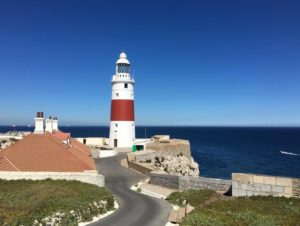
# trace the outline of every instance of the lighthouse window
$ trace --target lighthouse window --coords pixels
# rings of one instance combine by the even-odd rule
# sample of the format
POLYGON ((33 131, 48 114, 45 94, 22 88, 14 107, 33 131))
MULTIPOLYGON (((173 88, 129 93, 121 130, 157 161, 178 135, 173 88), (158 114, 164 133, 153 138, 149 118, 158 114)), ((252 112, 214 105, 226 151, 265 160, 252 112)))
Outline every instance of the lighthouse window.
POLYGON ((130 65, 124 64, 118 64, 118 73, 129 73, 130 69, 130 65))
POLYGON ((128 88, 128 84, 126 82, 124 85, 124 88, 128 88))

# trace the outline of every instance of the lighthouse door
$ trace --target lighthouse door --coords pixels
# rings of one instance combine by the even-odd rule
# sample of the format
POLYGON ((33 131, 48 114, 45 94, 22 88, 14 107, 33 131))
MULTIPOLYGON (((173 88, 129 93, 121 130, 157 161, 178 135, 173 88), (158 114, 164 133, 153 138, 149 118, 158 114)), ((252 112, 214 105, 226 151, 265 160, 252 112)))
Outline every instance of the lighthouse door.
POLYGON ((114 139, 114 147, 117 147, 118 145, 118 140, 116 139, 114 139))

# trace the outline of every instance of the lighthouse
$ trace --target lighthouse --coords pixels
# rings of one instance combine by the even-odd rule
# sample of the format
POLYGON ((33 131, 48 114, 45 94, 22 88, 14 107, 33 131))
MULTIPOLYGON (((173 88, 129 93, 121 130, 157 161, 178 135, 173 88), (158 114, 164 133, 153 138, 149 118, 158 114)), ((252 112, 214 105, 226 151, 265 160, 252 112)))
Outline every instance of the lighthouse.
POLYGON ((135 139, 135 130, 134 107, 134 81, 130 75, 130 63, 126 55, 123 51, 116 62, 116 74, 112 78, 112 96, 111 107, 110 126, 109 145, 111 148, 116 147, 131 147, 135 139))

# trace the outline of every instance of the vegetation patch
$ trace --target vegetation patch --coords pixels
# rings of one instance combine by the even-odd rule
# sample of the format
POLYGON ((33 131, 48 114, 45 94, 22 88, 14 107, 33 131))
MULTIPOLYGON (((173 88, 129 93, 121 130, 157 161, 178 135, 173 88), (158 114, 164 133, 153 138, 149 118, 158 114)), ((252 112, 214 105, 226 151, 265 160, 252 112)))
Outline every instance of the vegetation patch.
POLYGON ((293 198, 275 197, 270 196, 266 197, 261 196, 251 197, 225 198, 223 196, 219 195, 212 191, 204 190, 190 190, 179 193, 179 192, 171 194, 168 198, 169 201, 174 204, 182 204, 183 200, 187 200, 191 205, 195 207, 195 210, 185 217, 183 221, 180 225, 183 226, 222 226, 226 225, 233 226, 284 226, 293 226, 300 225, 300 199, 293 198))
POLYGON ((12 181, 0 180, 0 225, 7 225, 11 226, 18 225, 30 225, 42 223, 42 225, 45 225, 54 218, 58 219, 61 225, 76 225, 81 221, 90 221, 95 216, 106 212, 114 208, 114 199, 111 193, 105 188, 100 188, 94 185, 83 183, 76 181, 54 180, 47 179, 47 180, 34 181, 30 180, 20 180, 12 181))
POLYGON ((214 191, 210 190, 185 190, 187 191, 179 192, 175 192, 171 194, 167 197, 167 200, 174 205, 183 206, 188 203, 195 207, 211 198, 214 193, 214 191))

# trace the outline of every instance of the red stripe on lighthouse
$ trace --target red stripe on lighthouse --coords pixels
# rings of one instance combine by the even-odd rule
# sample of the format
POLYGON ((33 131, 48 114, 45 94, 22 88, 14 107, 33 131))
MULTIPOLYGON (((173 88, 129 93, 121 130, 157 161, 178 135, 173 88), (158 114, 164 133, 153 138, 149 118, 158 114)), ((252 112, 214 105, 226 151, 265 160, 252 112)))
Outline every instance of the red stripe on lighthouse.
POLYGON ((132 100, 127 100, 120 99, 116 100, 112 100, 111 107, 111 121, 134 121, 134 101, 132 100))

